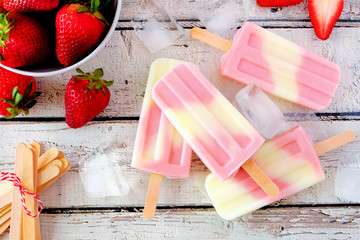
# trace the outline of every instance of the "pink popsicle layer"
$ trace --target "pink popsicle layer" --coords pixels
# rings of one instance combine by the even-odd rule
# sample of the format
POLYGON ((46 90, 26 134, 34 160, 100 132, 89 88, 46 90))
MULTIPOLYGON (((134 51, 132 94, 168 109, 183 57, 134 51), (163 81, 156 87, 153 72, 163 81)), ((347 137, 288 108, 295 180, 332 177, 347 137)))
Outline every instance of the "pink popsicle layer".
POLYGON ((273 198, 267 195, 242 168, 234 177, 222 182, 218 181, 214 175, 210 174, 207 178, 205 183, 207 192, 211 200, 219 215, 224 219, 231 220, 242 216, 281 199, 289 196, 321 181, 325 178, 321 166, 319 159, 314 149, 312 141, 304 129, 298 126, 287 132, 267 142, 251 157, 257 164, 273 181, 279 187, 280 193, 277 197, 273 198))
POLYGON ((153 99, 203 162, 215 175, 221 182, 236 173, 241 166, 263 143, 264 139, 218 90, 213 86, 199 70, 196 66, 190 63, 183 63, 178 65, 168 72, 153 88, 153 99))
POLYGON ((151 66, 146 90, 138 127, 135 143, 132 162, 132 166, 139 169, 147 172, 160 174, 172 178, 185 178, 189 176, 192 153, 191 147, 187 144, 179 133, 173 126, 152 99, 152 88, 157 81, 173 67, 180 63, 180 61, 171 59, 166 59, 162 58, 153 62, 151 66))
POLYGON ((321 110, 327 107, 331 102, 334 96, 340 80, 340 70, 337 65, 314 53, 301 47, 294 43, 250 22, 246 22, 237 33, 235 37, 230 51, 223 56, 221 62, 221 74, 224 76, 245 84, 253 83, 266 92, 277 96, 314 110, 321 110))

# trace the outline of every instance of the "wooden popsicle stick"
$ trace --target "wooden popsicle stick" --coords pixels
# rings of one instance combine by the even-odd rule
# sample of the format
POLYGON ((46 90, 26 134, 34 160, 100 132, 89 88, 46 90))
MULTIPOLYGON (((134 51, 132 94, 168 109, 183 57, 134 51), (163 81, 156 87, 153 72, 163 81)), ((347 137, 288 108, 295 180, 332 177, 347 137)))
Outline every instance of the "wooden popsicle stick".
POLYGON ((69 162, 65 159, 63 158, 59 160, 61 160, 63 164, 62 168, 60 169, 60 173, 54 178, 50 180, 50 181, 45 184, 43 184, 37 188, 39 194, 52 184, 59 178, 65 174, 69 169, 71 166, 69 162))
POLYGON ((9 208, 0 218, 0 226, 9 220, 11 216, 11 207, 9 207, 9 208))
MULTIPOLYGON (((11 221, 10 226, 11 224, 10 235, 10 240, 21 240, 22 238, 22 206, 20 197, 20 193, 18 189, 13 189, 12 206, 11 217, 11 221)), ((15 167, 15 173, 21 180, 21 174, 22 152, 25 148, 26 150, 26 145, 22 143, 19 143, 16 148, 15 167)))
POLYGON ((59 152, 59 150, 55 148, 53 148, 46 152, 39 158, 38 165, 38 169, 40 170, 46 166, 49 162, 57 158, 58 158, 59 152))
POLYGON ((206 30, 196 27, 195 27, 191 29, 190 34, 193 38, 197 39, 209 45, 219 49, 225 52, 228 52, 230 49, 232 45, 232 42, 228 40, 214 34, 206 30))
POLYGON ((13 187, 13 183, 8 181, 3 181, 5 182, 1 182, 0 185, 0 193, 4 193, 8 191, 13 187))
POLYGON ((334 149, 351 142, 355 139, 356 136, 354 132, 352 131, 347 131, 342 133, 325 140, 314 145, 315 152, 319 155, 323 154, 334 149))
MULTIPOLYGON (((21 167, 22 171, 22 184, 24 188, 31 192, 36 193, 36 187, 37 165, 38 167, 37 159, 37 155, 36 150, 28 148, 22 151, 22 163, 21 167)), ((23 235, 26 239, 31 240, 37 240, 41 238, 40 233, 40 228, 36 226, 39 225, 39 217, 33 218, 27 215, 23 209, 23 235)), ((38 211, 38 207, 36 199, 28 195, 25 195, 25 199, 27 208, 31 211, 31 214, 35 215, 38 211)))
POLYGON ((45 184, 48 182, 52 179, 58 176, 60 172, 60 168, 58 166, 54 165, 46 168, 37 175, 37 186, 42 186, 40 185, 45 184))
POLYGON ((35 149, 36 149, 37 153, 37 157, 40 158, 40 153, 41 149, 40 144, 36 142, 32 142, 30 145, 35 149))
POLYGON ((276 197, 278 196, 280 191, 276 184, 269 178, 266 174, 253 160, 249 159, 242 165, 242 167, 253 179, 268 195, 272 197, 276 197))
POLYGON ((13 195, 13 183, 9 182, 3 182, 0 186, 0 195, 1 193, 0 200, 0 209, 4 208, 5 207, 10 203, 11 203, 13 195))
MULTIPOLYGON (((268 195, 272 197, 276 197, 279 193, 279 189, 265 173, 257 166, 255 162, 250 159, 249 158, 242 166, 244 169, 255 181, 268 195)), ((314 148, 317 155, 320 155, 327 152, 353 141, 357 135, 352 131, 347 131, 330 138, 316 144, 314 144, 314 148)))
POLYGON ((58 159, 65 158, 65 154, 61 151, 59 151, 59 153, 57 157, 58 159))
MULTIPOLYGON (((37 186, 37 193, 39 194, 43 191, 69 170, 70 166, 69 162, 65 159, 60 159, 62 160, 53 160, 56 161, 61 161, 62 163, 62 167, 58 175, 53 178, 52 178, 45 182, 41 182, 41 185, 39 186, 37 186)), ((8 206, 11 210, 11 200, 9 200, 8 202, 8 206)), ((0 217, 2 213, 2 209, 0 209, 0 217)), ((3 232, 0 232, 0 236, 1 234, 3 232)), ((55 167, 57 167, 56 164, 55 167)), ((6 230, 5 228, 4 232, 6 230)), ((39 177, 39 172, 38 175, 39 177)))
MULTIPOLYGON (((0 217, 4 216, 6 213, 11 211, 11 204, 8 204, 8 205, 0 210, 0 217)), ((10 220, 10 215, 9 218, 10 220)))
MULTIPOLYGON (((34 187, 33 185, 34 193, 37 193, 37 186, 38 168, 38 163, 40 155, 40 146, 38 143, 34 142, 32 144, 36 147, 31 147, 29 148, 33 150, 33 155, 34 159, 33 162, 34 166, 33 179, 34 187)), ((41 239, 40 226, 40 221, 39 216, 34 219, 35 225, 35 235, 36 233, 35 239, 39 240, 41 239)), ((35 206, 36 214, 38 211, 38 203, 39 202, 35 201, 35 206)), ((25 238, 26 238, 26 236, 22 236, 25 238)))
POLYGON ((59 169, 61 169, 63 164, 62 165, 62 161, 60 159, 56 159, 51 161, 40 170, 38 170, 38 174, 42 171, 43 171, 52 166, 58 166, 59 169))
POLYGON ((63 161, 62 162, 63 166, 62 165, 62 170, 69 169, 70 168, 70 164, 68 160, 64 158, 62 158, 57 160, 63 161))
MULTIPOLYGON (((63 158, 61 159, 56 159, 51 161, 47 166, 51 167, 52 166, 59 166, 60 163, 62 165, 61 166, 59 174, 45 182, 41 181, 41 186, 37 186, 37 193, 39 194, 43 191, 69 170, 71 166, 67 159, 63 158)), ((1 188, 2 184, 0 184, 0 202, 3 202, 3 205, 10 208, 11 210, 12 204, 11 204, 13 196, 11 195, 13 191, 13 187, 11 187, 11 189, 10 196, 5 196, 6 194, 9 195, 9 192, 7 192, 3 193, 4 189, 6 189, 6 187, 1 188)), ((0 226, 1 231, 0 232, 0 236, 10 225, 10 218, 5 224, 0 226)), ((0 209, 0 218, 2 213, 3 215, 4 213, 4 207, 0 209)), ((22 208, 21 201, 20 203, 21 207, 20 210, 20 214, 22 208)), ((27 145, 23 144, 23 148, 27 147, 25 146, 27 145)))
POLYGON ((3 232, 7 231, 6 230, 10 225, 11 220, 9 218, 6 222, 1 225, 0 226, 0 236, 3 232))
POLYGON ((4 207, 0 209, 0 217, 1 215, 1 214, 4 210, 5 212, 7 208, 11 207, 11 202, 9 203, 4 207))
POLYGON ((156 209, 161 185, 162 178, 163 176, 159 174, 152 173, 150 177, 150 178, 147 195, 143 214, 145 218, 149 220, 153 218, 155 214, 156 209))
MULTIPOLYGON (((37 192, 39 192, 39 187, 41 191, 42 191, 51 185, 50 181, 54 180, 53 182, 60 177, 61 170, 63 170, 62 175, 68 170, 63 169, 63 162, 60 160, 56 159, 52 161, 41 171, 39 173, 38 171, 37 192), (57 167, 57 169, 56 169, 52 167, 57 167), (52 168, 49 171, 48 168, 52 168), (43 172, 46 171, 46 173, 43 172)), ((0 209, 12 202, 13 194, 13 184, 10 182, 3 182, 0 186, 0 209)), ((65 167, 69 165, 65 164, 65 167)))

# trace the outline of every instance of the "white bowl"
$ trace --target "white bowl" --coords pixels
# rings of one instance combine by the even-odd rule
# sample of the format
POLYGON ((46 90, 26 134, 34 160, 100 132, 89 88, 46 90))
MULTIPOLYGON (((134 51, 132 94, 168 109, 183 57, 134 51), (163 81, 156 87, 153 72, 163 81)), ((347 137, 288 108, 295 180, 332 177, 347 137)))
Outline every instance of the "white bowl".
POLYGON ((56 66, 45 67, 41 67, 41 63, 31 66, 20 68, 13 68, 5 66, 0 63, 0 66, 6 69, 16 73, 29 76, 38 77, 50 76, 67 72, 79 67, 79 66, 83 64, 100 52, 104 47, 111 37, 116 27, 120 15, 122 0, 113 0, 113 10, 111 16, 104 14, 105 18, 109 21, 112 17, 112 22, 110 28, 105 36, 95 49, 76 63, 70 66, 66 67, 62 66, 59 62, 56 66))

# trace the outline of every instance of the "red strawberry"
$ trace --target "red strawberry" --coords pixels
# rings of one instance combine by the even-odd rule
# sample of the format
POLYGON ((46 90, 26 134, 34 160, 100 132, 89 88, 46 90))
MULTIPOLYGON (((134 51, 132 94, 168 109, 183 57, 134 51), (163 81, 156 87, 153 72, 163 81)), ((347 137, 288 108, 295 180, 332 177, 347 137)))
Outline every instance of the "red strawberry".
POLYGON ((6 9, 5 11, 3 4, 3 0, 0 0, 0 13, 6 13, 6 9))
POLYGON ((72 77, 66 87, 65 99, 66 121, 69 127, 74 128, 79 128, 83 126, 88 122, 98 115, 99 113, 105 109, 109 102, 110 98, 110 93, 107 87, 112 85, 114 81, 108 81, 101 79, 103 75, 103 69, 96 69, 93 74, 85 73, 79 69, 76 69, 77 72, 82 75, 74 76, 72 77))
POLYGON ((105 26, 106 21, 98 11, 99 5, 99 0, 92 0, 92 4, 90 9, 84 5, 76 4, 65 5, 57 14, 56 19, 56 54, 60 63, 65 66, 69 66, 75 63, 95 46, 95 44, 99 41, 105 30, 105 26))
POLYGON ((35 98, 41 94, 39 92, 35 92, 36 88, 36 83, 33 77, 25 76, 14 73, 3 68, 0 68, 0 74, 1 78, 0 85, 0 115, 2 115, 6 118, 12 118, 18 115, 23 111, 26 116, 29 112, 29 109, 33 107, 36 103, 35 98))
POLYGON ((19 13, 9 13, 5 14, 0 12, 0 33, 0 63, 10 67, 21 67, 26 66, 40 62, 46 59, 50 54, 48 38, 46 30, 34 19, 23 14, 19 13))
POLYGON ((343 0, 308 0, 308 6, 310 18, 314 28, 315 33, 318 37, 320 39, 324 40, 328 39, 330 35, 335 24, 339 18, 341 14, 344 4, 343 0))
POLYGON ((20 12, 45 11, 48 11, 56 8, 59 4, 59 0, 3 0, 4 8, 9 11, 20 12))
POLYGON ((262 7, 284 7, 298 4, 304 1, 302 0, 257 0, 257 4, 262 7))

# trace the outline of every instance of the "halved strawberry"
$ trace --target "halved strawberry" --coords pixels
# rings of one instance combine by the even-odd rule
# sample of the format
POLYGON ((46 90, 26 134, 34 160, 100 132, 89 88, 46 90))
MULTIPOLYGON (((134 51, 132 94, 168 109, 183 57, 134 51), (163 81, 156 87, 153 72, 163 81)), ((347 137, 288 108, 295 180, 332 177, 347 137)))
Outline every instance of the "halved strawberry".
POLYGON ((325 40, 329 38, 330 35, 335 24, 339 18, 343 9, 344 1, 342 0, 308 0, 308 6, 310 18, 314 28, 315 32, 319 39, 325 40))
POLYGON ((298 4, 304 1, 302 0, 257 0, 257 4, 262 7, 284 7, 298 4))

